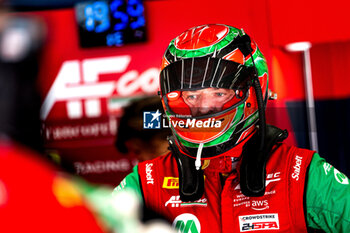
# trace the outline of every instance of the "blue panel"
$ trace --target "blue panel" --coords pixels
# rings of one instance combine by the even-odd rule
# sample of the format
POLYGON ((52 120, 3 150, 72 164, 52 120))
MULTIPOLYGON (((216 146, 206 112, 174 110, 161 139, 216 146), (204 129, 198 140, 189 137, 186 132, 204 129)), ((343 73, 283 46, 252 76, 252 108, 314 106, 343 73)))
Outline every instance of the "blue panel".
POLYGON ((336 100, 328 100, 316 101, 315 105, 316 107, 317 126, 318 134, 318 139, 320 155, 333 165, 339 170, 347 174, 347 176, 350 176, 350 121, 350 99, 340 99, 336 100))
POLYGON ((298 146, 302 148, 310 149, 310 143, 308 133, 308 127, 306 111, 306 105, 304 101, 294 101, 292 102, 287 102, 286 104, 289 116, 292 124, 293 130, 293 132, 291 132, 295 135, 297 142, 298 146))
MULTIPOLYGON (((348 176, 350 176, 350 146, 349 148, 350 140, 350 99, 338 99, 336 100, 319 100, 315 102, 316 111, 317 131, 319 151, 319 154, 340 171, 344 172, 348 176)), ((287 103, 288 112, 297 141, 299 147, 305 148, 309 148, 309 144, 306 113, 306 106, 304 101, 295 101, 287 103)))

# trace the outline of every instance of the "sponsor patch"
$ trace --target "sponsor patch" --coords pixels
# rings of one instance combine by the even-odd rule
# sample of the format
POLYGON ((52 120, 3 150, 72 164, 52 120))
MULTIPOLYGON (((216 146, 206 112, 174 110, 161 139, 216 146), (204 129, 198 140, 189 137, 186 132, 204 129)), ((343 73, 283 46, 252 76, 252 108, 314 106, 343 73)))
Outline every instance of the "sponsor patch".
POLYGON ((164 177, 163 185, 162 187, 166 189, 178 189, 179 187, 179 178, 177 177, 164 177))
POLYGON ((338 183, 347 185, 349 184, 349 180, 346 175, 345 175, 328 163, 326 162, 324 162, 323 165, 324 170, 326 175, 328 175, 333 167, 334 172, 334 176, 336 180, 338 183))
POLYGON ((177 232, 186 233, 200 233, 201 231, 201 227, 200 223, 198 219, 195 215, 187 213, 177 216, 174 220, 172 226, 178 230, 177 232))
POLYGON ((171 198, 165 203, 165 207, 169 206, 170 207, 186 207, 201 206, 206 207, 207 205, 207 200, 206 198, 202 198, 194 202, 182 202, 179 195, 175 196, 171 196, 171 198))
POLYGON ((248 201, 238 202, 240 203, 235 203, 234 202, 233 207, 243 206, 248 207, 250 207, 251 204, 249 200, 248 201))
POLYGON ((241 232, 253 231, 264 230, 275 230, 279 229, 279 221, 278 214, 273 213, 271 214, 265 214, 251 215, 239 216, 240 233, 241 232))
POLYGON ((152 175, 153 169, 152 171, 153 163, 147 163, 146 166, 146 176, 147 184, 154 184, 154 180, 152 175))
POLYGON ((250 208, 257 211, 261 211, 264 210, 269 209, 269 207, 268 200, 250 200, 249 196, 244 198, 240 198, 236 199, 233 200, 233 207, 243 206, 244 207, 252 207, 250 208))
POLYGON ((332 165, 329 165, 331 164, 325 162, 323 165, 324 170, 326 175, 328 175, 328 174, 332 167, 332 165))
POLYGON ((299 177, 301 168, 302 160, 303 158, 297 155, 295 157, 295 163, 293 167, 294 170, 293 171, 292 175, 291 175, 293 179, 295 179, 297 182, 299 179, 299 177))
POLYGON ((334 169, 334 173, 335 179, 336 179, 338 183, 348 185, 349 183, 349 181, 346 175, 345 175, 336 169, 334 169))
MULTIPOLYGON (((270 183, 274 182, 282 180, 281 179, 281 172, 275 172, 277 173, 273 173, 267 174, 266 179, 266 188, 270 183)), ((235 188, 234 190, 240 189, 240 184, 238 184, 235 188)))
POLYGON ((251 204, 251 208, 255 210, 262 211, 260 210, 265 210, 269 208, 268 200, 253 200, 251 204))

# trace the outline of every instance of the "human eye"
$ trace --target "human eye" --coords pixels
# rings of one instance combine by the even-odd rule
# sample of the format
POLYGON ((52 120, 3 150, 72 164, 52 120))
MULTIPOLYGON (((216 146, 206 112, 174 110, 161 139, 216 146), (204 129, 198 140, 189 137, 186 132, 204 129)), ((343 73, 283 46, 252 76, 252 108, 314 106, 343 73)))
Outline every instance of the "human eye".
POLYGON ((220 92, 216 92, 214 95, 218 97, 223 97, 227 94, 226 93, 220 92))
POLYGON ((190 101, 195 100, 198 98, 197 95, 187 95, 186 98, 188 100, 192 100, 190 101))
POLYGON ((189 91, 185 91, 187 92, 183 92, 182 95, 183 99, 188 102, 191 103, 195 102, 196 100, 197 102, 198 96, 199 98, 198 93, 189 91))

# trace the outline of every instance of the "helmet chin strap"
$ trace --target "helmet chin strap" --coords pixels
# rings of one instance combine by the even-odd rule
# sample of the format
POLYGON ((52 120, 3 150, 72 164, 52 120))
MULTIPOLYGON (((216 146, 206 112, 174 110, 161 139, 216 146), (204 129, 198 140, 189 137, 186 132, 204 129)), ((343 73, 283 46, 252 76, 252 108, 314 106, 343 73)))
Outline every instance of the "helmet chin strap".
POLYGON ((198 148, 195 164, 196 170, 199 170, 201 167, 201 156, 204 143, 200 143, 198 148))
POLYGON ((201 167, 201 163, 200 158, 203 145, 199 149, 199 156, 196 160, 182 153, 178 148, 175 141, 176 139, 171 135, 168 139, 169 145, 174 157, 176 160, 178 166, 179 178, 179 191, 180 199, 185 202, 191 201, 195 201, 199 199, 203 196, 204 190, 204 178, 203 171, 200 167, 201 167), (199 160, 199 169, 197 169, 198 163, 196 164, 198 158, 199 160))
POLYGON ((242 193, 246 196, 255 196, 253 197, 263 196, 265 192, 266 178, 266 164, 271 154, 273 146, 287 138, 288 134, 287 130, 282 130, 276 127, 271 125, 267 125, 266 130, 266 135, 264 138, 264 146, 262 150, 256 146, 260 143, 261 138, 259 130, 244 146, 242 154, 242 160, 240 168, 240 184, 242 193))

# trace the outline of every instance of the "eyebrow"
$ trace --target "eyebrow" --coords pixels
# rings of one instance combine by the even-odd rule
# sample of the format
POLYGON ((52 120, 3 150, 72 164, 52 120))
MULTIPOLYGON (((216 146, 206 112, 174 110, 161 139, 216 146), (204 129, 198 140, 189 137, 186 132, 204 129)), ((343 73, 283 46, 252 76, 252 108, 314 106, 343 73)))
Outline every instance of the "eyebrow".
POLYGON ((194 93, 200 92, 198 90, 194 90, 192 91, 183 91, 183 94, 194 93))

